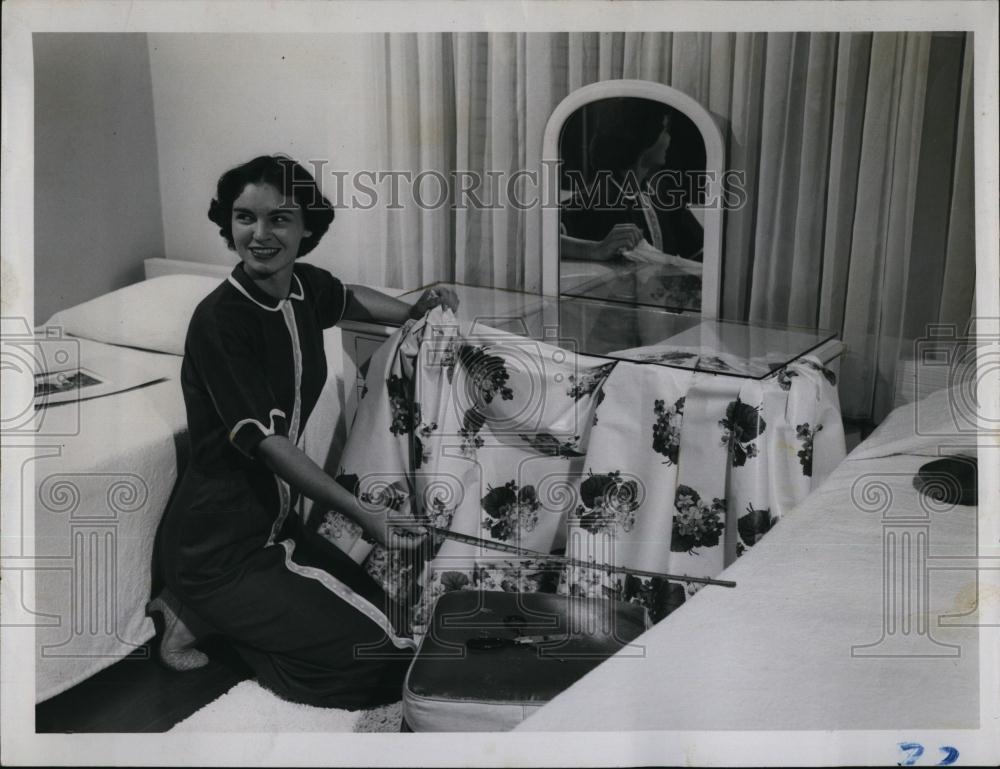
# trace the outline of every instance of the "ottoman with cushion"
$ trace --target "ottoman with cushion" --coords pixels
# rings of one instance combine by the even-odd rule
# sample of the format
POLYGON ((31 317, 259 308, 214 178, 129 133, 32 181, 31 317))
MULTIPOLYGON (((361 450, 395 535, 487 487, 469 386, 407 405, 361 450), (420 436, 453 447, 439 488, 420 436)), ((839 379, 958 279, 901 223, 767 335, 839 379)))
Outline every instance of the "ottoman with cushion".
POLYGON ((443 594, 436 603, 429 628, 408 671, 403 690, 403 729, 417 732, 440 731, 507 731, 599 664, 624 649, 622 655, 610 664, 627 664, 630 656, 644 656, 642 644, 632 643, 650 624, 643 606, 600 599, 580 598, 542 593, 523 593, 462 590, 443 594))

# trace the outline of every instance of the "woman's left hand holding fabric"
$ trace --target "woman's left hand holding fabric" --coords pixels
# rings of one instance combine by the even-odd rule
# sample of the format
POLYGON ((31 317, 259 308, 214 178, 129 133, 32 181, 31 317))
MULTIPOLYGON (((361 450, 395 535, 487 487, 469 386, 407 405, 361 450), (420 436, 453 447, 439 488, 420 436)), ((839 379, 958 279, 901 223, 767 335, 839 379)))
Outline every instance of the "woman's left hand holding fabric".
POLYGON ((453 289, 438 287, 426 290, 413 305, 389 296, 369 287, 360 285, 349 285, 348 290, 348 302, 343 318, 348 320, 380 323, 401 326, 409 319, 418 319, 435 307, 442 305, 454 311, 459 307, 459 300, 453 289))
POLYGON ((454 290, 443 287, 426 289, 410 310, 409 318, 418 319, 435 307, 441 306, 456 312, 460 303, 454 290))

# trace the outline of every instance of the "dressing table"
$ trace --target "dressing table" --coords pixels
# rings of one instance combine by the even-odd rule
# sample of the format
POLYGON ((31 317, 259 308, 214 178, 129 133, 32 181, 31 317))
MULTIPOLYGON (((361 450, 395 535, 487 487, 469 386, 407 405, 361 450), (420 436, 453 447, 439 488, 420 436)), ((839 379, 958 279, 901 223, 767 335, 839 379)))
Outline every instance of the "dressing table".
MULTIPOLYGON (((723 136, 711 115, 689 97, 663 85, 638 81, 611 81, 578 89, 556 108, 544 132, 543 162, 571 160, 586 173, 587 148, 594 146, 603 102, 624 110, 629 99, 666 105, 680 147, 696 158, 706 184, 690 192, 684 204, 700 228, 699 241, 685 255, 667 253, 669 218, 653 219, 648 194, 638 194, 621 209, 642 229, 645 243, 594 259, 596 241, 570 243, 559 206, 542 210, 542 292, 448 284, 461 302, 456 316, 464 332, 500 335, 506 340, 487 352, 502 359, 510 339, 537 341, 535 359, 575 362, 601 385, 584 429, 543 437, 553 445, 573 444, 573 454, 554 455, 560 477, 575 488, 556 542, 534 542, 543 553, 564 545, 569 556, 661 572, 713 578, 754 545, 781 517, 804 498, 846 454, 836 391, 837 359, 843 348, 832 331, 720 319, 723 136), (601 481, 607 489, 638 494, 621 504, 595 498, 582 485, 601 481), (573 522, 582 509, 590 519, 573 522)), ((347 321, 341 324, 345 346, 346 419, 350 426, 364 391, 364 371, 371 355, 395 329, 347 321)), ((616 595, 628 601, 643 593, 652 606, 664 585, 627 586, 612 574, 568 574, 566 588, 574 595, 616 595)), ((467 488, 469 530, 480 528, 479 496, 506 483, 483 463, 481 488, 467 488)), ((541 364, 533 392, 558 400, 568 395, 565 378, 541 364)), ((529 450, 541 446, 540 435, 520 435, 529 450)), ((567 201, 573 195, 562 190, 543 199, 567 201)), ((412 303, 428 286, 400 295, 412 303)), ((548 183, 563 185, 563 179, 542 174, 548 183)), ((543 482, 525 476, 519 485, 543 482)))

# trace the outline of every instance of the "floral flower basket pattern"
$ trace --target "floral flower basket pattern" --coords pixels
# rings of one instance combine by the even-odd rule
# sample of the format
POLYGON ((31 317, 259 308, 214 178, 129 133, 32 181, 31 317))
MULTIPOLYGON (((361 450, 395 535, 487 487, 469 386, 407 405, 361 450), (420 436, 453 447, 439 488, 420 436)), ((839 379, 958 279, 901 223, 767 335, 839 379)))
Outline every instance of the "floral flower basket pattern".
POLYGON ((756 509, 749 503, 746 511, 737 521, 739 537, 736 547, 737 557, 742 556, 746 549, 757 543, 776 524, 777 519, 772 515, 769 508, 756 509))
POLYGON ((508 384, 509 374, 503 357, 490 354, 487 346, 463 345, 459 351, 459 362, 466 371, 472 401, 489 405, 498 394, 504 400, 511 400, 514 395, 508 384))
POLYGON ((392 415, 389 430, 394 435, 406 435, 411 433, 416 425, 420 423, 420 405, 410 397, 406 381, 393 373, 386 381, 388 397, 392 415))
POLYGON ((671 543, 671 552, 693 552, 696 547, 713 547, 719 544, 720 537, 724 529, 724 520, 726 512, 726 499, 714 498, 709 506, 694 488, 681 484, 677 486, 671 543))
MULTIPOLYGON (((571 386, 566 391, 567 396, 571 397, 576 401, 592 394, 604 383, 618 362, 611 362, 584 370, 579 376, 571 375, 567 378, 571 386)), ((597 397, 603 397, 602 393, 597 397)))
POLYGON ((429 506, 425 506, 422 522, 438 528, 449 529, 453 519, 455 511, 454 507, 449 507, 444 499, 437 494, 431 501, 429 506))
MULTIPOLYGON (((412 612, 409 608, 417 599, 420 589, 417 579, 424 563, 413 554, 407 551, 389 549, 379 545, 374 547, 363 563, 363 568, 385 591, 388 596, 400 607, 402 614, 409 614, 412 618, 412 612)), ((413 622, 409 617, 406 624, 413 622)))
MULTIPOLYGON (((796 362, 802 366, 809 368, 821 374, 831 386, 836 386, 837 382, 837 376, 832 370, 808 358, 802 358, 796 362)), ((792 379, 799 376, 799 372, 792 368, 786 366, 780 369, 776 375, 776 380, 780 388, 784 391, 790 391, 792 384, 792 379)))
POLYGON ((429 449, 426 444, 431 435, 438 429, 437 423, 432 421, 431 423, 422 422, 412 436, 413 444, 413 453, 414 469, 418 469, 429 462, 431 458, 429 449))
POLYGON ((733 467, 739 467, 744 466, 748 459, 758 456, 758 447, 754 441, 766 430, 766 422, 760 414, 760 409, 743 402, 738 399, 730 402, 726 409, 725 418, 719 421, 719 425, 723 430, 721 441, 729 446, 733 467))
POLYGON ((515 480, 511 480, 502 486, 488 489, 488 493, 481 500, 482 509, 486 516, 482 522, 482 526, 494 540, 508 541, 517 538, 520 532, 533 530, 538 521, 538 514, 541 504, 537 497, 534 486, 529 485, 519 488, 515 480))
POLYGON ((595 393, 593 424, 597 425, 598 419, 597 410, 605 398, 603 386, 618 362, 606 363, 583 371, 579 376, 573 375, 567 376, 570 386, 566 391, 566 395, 573 398, 576 402, 595 393))
POLYGON ((823 425, 818 425, 814 428, 810 428, 810 423, 804 423, 796 426, 796 436, 802 445, 801 449, 796 453, 803 469, 803 474, 808 477, 812 477, 813 459, 813 447, 815 435, 823 429, 823 425))
POLYGON ((646 608, 653 623, 659 622, 684 603, 686 596, 683 583, 670 581, 664 578, 656 577, 639 577, 632 575, 625 575, 621 583, 621 592, 614 597, 618 600, 642 605, 646 608))
POLYGON ((673 465, 678 464, 681 430, 685 400, 682 395, 672 406, 667 407, 664 400, 658 399, 654 401, 654 413, 656 420, 653 426, 653 440, 652 447, 654 451, 667 457, 666 464, 673 465))
POLYGON ((837 376, 832 370, 808 358, 802 358, 799 362, 803 365, 808 367, 820 373, 827 381, 832 386, 836 386, 837 382, 837 376))
POLYGON ((776 381, 781 389, 786 392, 790 390, 792 386, 792 379, 798 376, 798 372, 793 369, 783 368, 776 373, 776 381))
POLYGON ((626 532, 631 531, 635 523, 635 514, 641 502, 637 480, 623 478, 620 469, 604 474, 590 474, 582 483, 580 489, 581 504, 577 506, 576 515, 580 527, 591 533, 595 533, 617 529, 626 532))
POLYGON ((480 433, 487 420, 488 407, 498 395, 503 400, 512 400, 514 396, 512 389, 507 385, 509 374, 502 357, 489 354, 487 346, 461 345, 457 353, 458 362, 466 373, 466 399, 472 404, 465 410, 459 434, 461 441, 461 449, 466 455, 474 456, 476 450, 482 447, 484 441, 480 433))

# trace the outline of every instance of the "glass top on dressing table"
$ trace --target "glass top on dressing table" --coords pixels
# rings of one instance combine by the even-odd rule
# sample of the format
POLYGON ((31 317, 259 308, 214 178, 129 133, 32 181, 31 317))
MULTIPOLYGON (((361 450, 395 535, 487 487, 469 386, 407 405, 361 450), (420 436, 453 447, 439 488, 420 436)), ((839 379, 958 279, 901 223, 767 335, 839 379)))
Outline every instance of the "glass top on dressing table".
POLYGON ((473 324, 471 329, 496 329, 552 344, 587 355, 753 379, 766 377, 796 359, 808 354, 836 336, 832 331, 702 318, 698 315, 674 313, 652 307, 579 296, 554 297, 508 290, 443 283, 438 283, 401 295, 404 301, 415 301, 426 288, 445 287, 455 290, 460 302, 458 319, 473 324))

